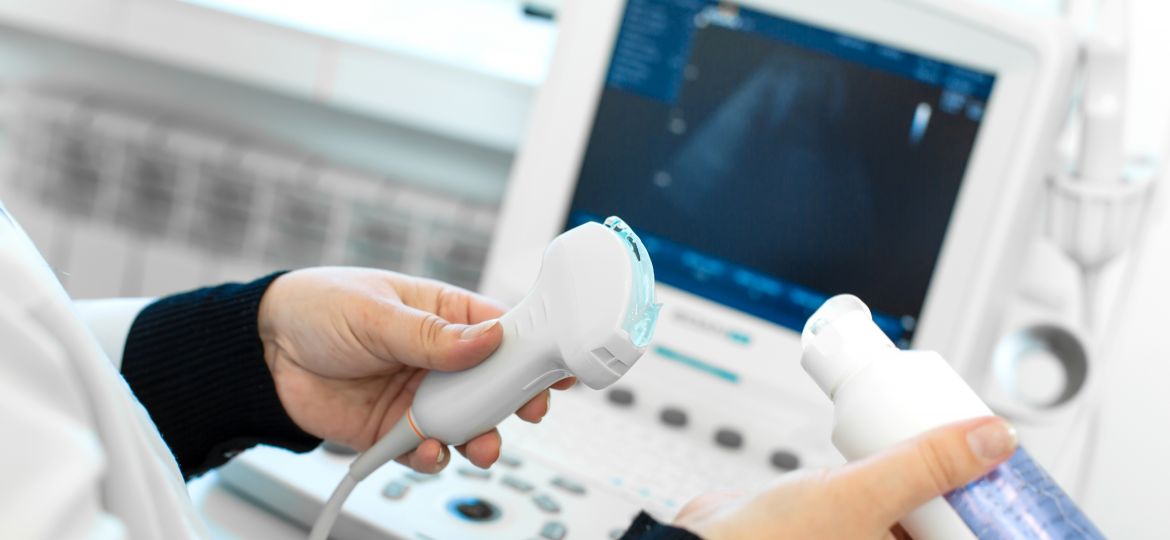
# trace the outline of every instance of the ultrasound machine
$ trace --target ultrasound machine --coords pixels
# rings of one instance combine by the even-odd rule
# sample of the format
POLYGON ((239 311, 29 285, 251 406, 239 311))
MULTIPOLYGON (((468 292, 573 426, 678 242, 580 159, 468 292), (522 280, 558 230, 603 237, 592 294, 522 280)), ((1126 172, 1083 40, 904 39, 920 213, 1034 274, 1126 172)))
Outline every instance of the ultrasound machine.
MULTIPOLYGON (((641 508, 668 520, 693 496, 717 488, 753 488, 793 470, 842 462, 830 443, 831 407, 799 368, 799 328, 824 299, 847 291, 867 300, 880 327, 900 346, 938 350, 970 379, 981 377, 1029 240, 1067 95, 1072 61, 1068 39, 1055 29, 1014 21, 965 3, 921 0, 771 0, 731 2, 704 0, 584 0, 567 4, 558 15, 560 33, 550 75, 537 100, 526 141, 517 159, 480 288, 484 293, 514 304, 534 281, 544 248, 557 233, 616 214, 637 230, 653 259, 662 309, 657 334, 637 368, 605 392, 577 389, 554 394, 551 414, 537 426, 510 420, 502 424, 503 456, 490 470, 480 470, 458 457, 439 475, 421 475, 390 463, 357 487, 333 532, 335 539, 616 539, 641 508)), ((260 447, 235 459, 220 475, 232 490, 301 524, 311 524, 352 455, 328 444, 306 456, 260 447)))

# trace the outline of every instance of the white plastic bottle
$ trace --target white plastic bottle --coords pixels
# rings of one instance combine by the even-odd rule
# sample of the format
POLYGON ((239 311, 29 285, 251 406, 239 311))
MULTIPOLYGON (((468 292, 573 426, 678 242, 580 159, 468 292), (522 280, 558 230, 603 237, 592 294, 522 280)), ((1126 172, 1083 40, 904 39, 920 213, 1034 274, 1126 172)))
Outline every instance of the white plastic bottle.
MULTIPOLYGON (((802 335, 802 366, 835 404, 833 439, 836 448, 850 461, 869 456, 929 430, 952 422, 994 414, 939 354, 929 351, 900 351, 874 323, 867 306, 854 296, 842 295, 829 299, 807 322, 802 335)), ((915 540, 998 539, 1097 539, 1103 537, 1052 479, 1020 448, 1013 457, 980 480, 925 505, 899 522, 915 540)))

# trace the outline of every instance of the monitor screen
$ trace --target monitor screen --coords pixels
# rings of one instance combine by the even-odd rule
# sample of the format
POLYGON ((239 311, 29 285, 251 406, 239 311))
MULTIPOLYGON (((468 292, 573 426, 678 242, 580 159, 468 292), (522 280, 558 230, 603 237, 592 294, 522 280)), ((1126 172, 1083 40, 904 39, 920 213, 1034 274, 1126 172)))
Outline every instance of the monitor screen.
POLYGON ((729 4, 704 0, 630 0, 626 6, 565 227, 618 214, 636 229, 652 255, 659 281, 797 331, 827 297, 848 291, 868 302, 880 327, 902 346, 910 344, 994 80, 995 75, 894 47, 729 4))

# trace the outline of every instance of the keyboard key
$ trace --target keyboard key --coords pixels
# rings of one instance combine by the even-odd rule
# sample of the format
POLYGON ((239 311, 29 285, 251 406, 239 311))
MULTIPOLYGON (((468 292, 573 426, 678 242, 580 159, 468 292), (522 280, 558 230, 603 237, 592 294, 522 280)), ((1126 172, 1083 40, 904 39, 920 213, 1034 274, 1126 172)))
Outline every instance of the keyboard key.
POLYGON ((555 478, 552 482, 553 485, 564 490, 577 495, 584 495, 586 492, 585 486, 580 483, 562 476, 555 478))
POLYGON ((784 450, 777 450, 770 455, 770 463, 775 468, 784 471, 790 471, 799 468, 800 464, 799 456, 792 452, 784 450))
POLYGON ((534 488, 533 484, 515 476, 508 475, 502 478, 502 483, 506 486, 515 490, 521 493, 528 493, 534 488))
POLYGON ((667 407, 660 412, 660 419, 665 425, 676 428, 680 428, 685 427, 688 422, 688 417, 685 411, 681 409, 673 407, 667 407))
POLYGON ((490 479, 491 474, 490 471, 469 466, 462 466, 457 471, 459 475, 468 478, 484 480, 490 479))
POLYGON ((389 499, 395 500, 403 498, 409 490, 409 485, 399 481, 393 481, 388 483, 382 491, 383 496, 389 499))
POLYGON ((715 435, 715 441, 719 446, 730 449, 739 449, 743 444, 743 437, 741 433, 735 430, 728 428, 720 428, 715 435))
POLYGON ((613 388, 607 393, 608 400, 615 405, 623 407, 631 406, 634 403, 635 399, 633 392, 624 388, 613 388))
POLYGON ((558 513, 561 508, 557 502, 549 496, 544 494, 533 497, 533 502, 541 509, 549 513, 558 513))
POLYGON ((566 526, 562 523, 554 521, 550 521, 543 526, 540 533, 541 538, 549 540, 562 540, 565 536, 567 532, 566 526))
POLYGON ((515 468, 522 466, 522 460, 518 457, 511 454, 501 453, 497 462, 498 463, 508 467, 515 468))
POLYGON ((407 479, 412 481, 416 483, 422 483, 432 481, 440 477, 438 474, 426 474, 420 473, 413 471, 409 471, 404 475, 407 479))

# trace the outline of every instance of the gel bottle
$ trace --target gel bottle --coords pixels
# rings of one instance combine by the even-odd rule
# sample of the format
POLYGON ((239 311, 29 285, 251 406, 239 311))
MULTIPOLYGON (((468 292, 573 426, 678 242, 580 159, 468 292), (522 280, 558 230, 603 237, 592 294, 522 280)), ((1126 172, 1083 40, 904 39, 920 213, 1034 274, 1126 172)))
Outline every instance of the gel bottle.
MULTIPOLYGON (((899 350, 873 322, 867 306, 854 296, 842 295, 830 299, 808 320, 802 334, 802 366, 835 404, 833 444, 850 461, 861 459, 944 424, 994 414, 939 354, 931 352, 899 350)), ((1099 539, 1104 537, 1044 471, 1020 447, 1012 458, 983 478, 924 505, 899 523, 917 540, 979 539, 984 540, 1062 539, 1099 539)))

